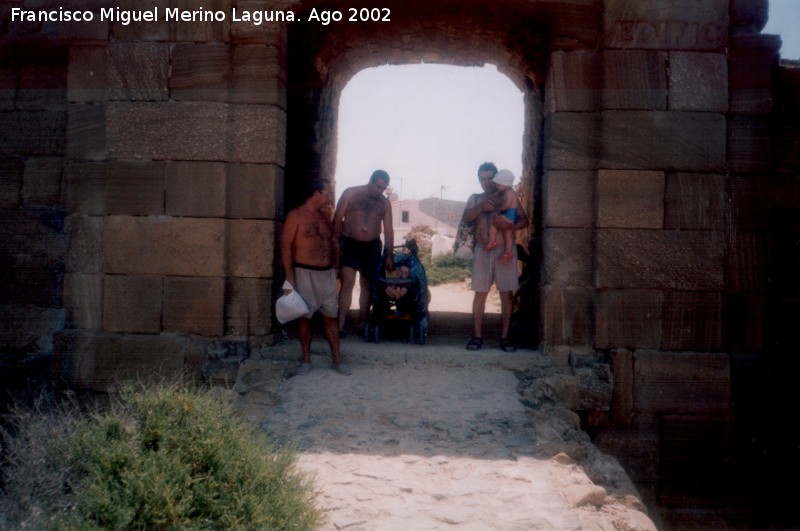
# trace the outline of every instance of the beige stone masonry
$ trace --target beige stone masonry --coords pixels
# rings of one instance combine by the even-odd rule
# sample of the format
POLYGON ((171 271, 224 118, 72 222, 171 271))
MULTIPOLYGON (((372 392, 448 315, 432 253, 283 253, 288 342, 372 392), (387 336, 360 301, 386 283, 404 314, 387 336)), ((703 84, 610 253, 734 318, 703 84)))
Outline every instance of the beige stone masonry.
POLYGON ((731 406, 730 362, 727 354, 683 352, 676 353, 645 350, 636 350, 635 355, 635 406, 638 411, 645 413, 671 414, 684 413, 698 414, 707 413, 729 413, 731 406))
POLYGON ((725 238, 723 232, 709 231, 675 231, 612 229, 599 229, 597 233, 597 259, 596 285, 600 288, 632 288, 718 291, 724 288, 724 272, 725 238))
POLYGON ((56 156, 63 155, 65 150, 65 131, 67 127, 67 112, 61 109, 42 111, 19 111, 11 113, 6 113, 3 117, 4 122, 2 127, 4 131, 12 131, 16 134, 0 134, 0 152, 7 153, 13 153, 18 156, 56 156))
POLYGON ((544 230, 542 241, 544 258, 543 267, 543 277, 545 283, 558 286, 579 286, 588 287, 593 285, 593 271, 594 235, 592 230, 586 229, 564 229, 550 228, 544 230))
POLYGON ((728 70, 727 59, 724 54, 695 52, 674 51, 669 53, 669 81, 668 104, 669 110, 683 111, 728 112, 728 70))
POLYGON ((728 168, 731 173, 766 173, 770 172, 771 148, 771 135, 769 121, 766 117, 732 116, 728 122, 727 138, 728 146, 728 168))
POLYGON ((729 247, 726 257, 726 287, 730 290, 736 292, 757 291, 766 290, 768 283, 768 265, 770 261, 770 240, 762 233, 738 231, 730 237, 729 247))
POLYGON ((67 247, 65 263, 66 272, 83 273, 103 273, 103 231, 104 217, 90 216, 79 214, 72 214, 66 218, 65 228, 67 237, 67 247))
POLYGON ((211 277, 224 275, 225 252, 225 222, 221 219, 177 218, 162 216, 139 217, 123 216, 110 216, 106 219, 103 238, 104 242, 105 272, 112 274, 154 275, 167 275, 211 277))
POLYGON ((106 275, 104 279, 103 296, 103 328, 108 331, 130 333, 159 333, 161 329, 162 295, 162 278, 157 276, 111 275, 106 275))
POLYGON ((22 67, 19 72, 19 86, 16 92, 14 107, 21 110, 53 110, 65 107, 67 67, 63 64, 49 64, 37 65, 33 64, 22 67))
POLYGON ((602 109, 637 110, 665 110, 667 106, 667 91, 666 54, 660 51, 638 50, 609 50, 602 53, 603 70, 602 109))
POLYGON ((227 218, 272 219, 283 219, 284 170, 280 167, 272 164, 227 164, 226 194, 227 198, 227 218))
POLYGON ((597 170, 600 153, 600 147, 599 142, 601 133, 602 121, 600 113, 574 113, 561 112, 551 114, 546 118, 545 123, 544 170, 597 170))
POLYGON ((107 213, 111 215, 119 214, 138 215, 159 215, 164 214, 165 163, 161 162, 130 162, 126 161, 118 162, 114 161, 108 163, 107 200, 107 213))
POLYGON ((727 210, 726 205, 726 191, 725 176, 717 174, 675 173, 666 176, 665 220, 664 225, 666 229, 699 230, 723 230, 725 226, 727 210))
POLYGON ((546 173, 543 179, 543 221, 544 227, 575 228, 592 228, 595 223, 595 202, 596 172, 584 171, 562 171, 554 170, 546 173))
POLYGON ((66 183, 65 200, 67 211, 71 213, 79 213, 89 215, 102 215, 106 214, 107 167, 106 163, 92 162, 86 163, 71 163, 66 166, 66 183))
MULTIPOLYGON (((233 42, 241 44, 259 44, 273 46, 279 46, 284 45, 287 37, 288 30, 287 28, 288 24, 272 23, 264 23, 259 26, 246 21, 231 21, 230 28, 230 34, 233 42)), ((277 6, 273 3, 264 1, 254 0, 239 0, 236 4, 237 9, 241 14, 245 11, 251 12, 283 8, 283 5, 277 6)))
POLYGON ((63 159, 59 157, 38 157, 28 159, 25 163, 23 179, 21 190, 21 197, 24 204, 34 206, 61 207, 62 203, 62 185, 63 159))
POLYGON ((226 164, 217 162, 168 162, 166 166, 166 214, 173 216, 202 217, 224 217, 226 208, 226 164))
POLYGON ((165 277, 164 282, 163 319, 163 331, 170 332, 196 334, 207 337, 215 337, 222 336, 224 332, 225 278, 173 277, 165 277))
POLYGON ((161 101, 169 99, 168 80, 170 69, 170 45, 165 42, 113 42, 108 45, 108 99, 113 100, 136 101, 161 101))
POLYGON ((692 351, 715 352, 720 350, 722 346, 722 294, 717 292, 695 292, 667 291, 664 298, 662 349, 673 351, 692 351))
POLYGON ((286 116, 282 110, 271 106, 245 106, 211 102, 162 102, 146 103, 112 102, 107 105, 108 154, 110 158, 126 159, 187 160, 225 161, 245 163, 274 163, 282 167, 285 163, 285 136, 286 116))
POLYGON ((646 348, 657 349, 661 346, 663 295, 662 291, 622 290, 598 291, 595 314, 595 348, 601 349, 616 348, 646 348))
POLYGON ((633 404, 634 398, 633 394, 634 378, 633 372, 634 362, 633 354, 630 350, 624 349, 612 349, 610 352, 611 371, 613 375, 614 387, 612 394, 612 402, 610 412, 610 422, 612 426, 630 426, 633 416, 633 404))
POLYGON ((242 278, 231 278, 227 281, 226 288, 225 313, 225 334, 231 336, 262 336, 267 334, 271 328, 272 310, 272 279, 242 278))
POLYGON ((107 101, 109 90, 108 81, 109 77, 108 70, 108 55, 107 46, 71 46, 69 50, 69 63, 67 83, 67 101, 78 103, 99 102, 107 101))
POLYGON ((233 48, 231 65, 229 95, 226 100, 233 103, 277 105, 286 108, 286 91, 287 75, 285 67, 281 66, 279 60, 279 50, 275 47, 259 45, 240 45, 233 48))
POLYGON ((66 327, 92 330, 98 330, 102 328, 103 289, 103 274, 81 274, 67 273, 64 278, 64 306, 66 313, 66 327))
POLYGON ((172 100, 208 101, 223 102, 227 100, 229 68, 231 49, 223 43, 179 43, 174 46, 171 56, 171 75, 169 81, 169 92, 172 100))
POLYGON ((99 161, 107 159, 106 138, 106 121, 107 117, 105 105, 77 103, 70 105, 68 113, 67 136, 67 154, 70 160, 91 161, 99 161))
POLYGON ((593 343, 593 333, 592 324, 594 320, 593 309, 596 295, 594 289, 588 288, 580 288, 543 286, 542 290, 544 303, 544 319, 543 328, 545 335, 544 339, 547 345, 568 345, 584 347, 591 347, 593 343))
POLYGON ((603 78, 602 63, 602 54, 595 52, 580 50, 572 52, 556 51, 550 55, 550 59, 545 94, 545 114, 556 112, 586 112, 599 111, 601 107, 601 94, 603 78))
POLYGON ((258 278, 274 276, 274 261, 278 259, 279 254, 276 250, 276 222, 269 220, 228 220, 226 224, 227 230, 226 244, 227 274, 234 277, 251 277, 258 278))
POLYGON ((664 226, 664 208, 665 178, 663 172, 648 171, 599 170, 598 175, 597 195, 598 202, 597 227, 658 229, 664 226))

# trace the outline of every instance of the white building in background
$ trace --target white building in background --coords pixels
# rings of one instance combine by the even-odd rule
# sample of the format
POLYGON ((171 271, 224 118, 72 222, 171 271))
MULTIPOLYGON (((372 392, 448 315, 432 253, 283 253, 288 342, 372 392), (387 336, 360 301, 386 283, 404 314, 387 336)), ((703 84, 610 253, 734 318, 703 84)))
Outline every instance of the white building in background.
POLYGON ((394 240, 396 245, 404 242, 412 227, 421 226, 431 227, 440 237, 433 240, 434 247, 431 253, 434 257, 451 252, 455 239, 457 228, 467 202, 447 200, 438 198, 416 199, 399 199, 393 193, 390 197, 394 229, 394 240))

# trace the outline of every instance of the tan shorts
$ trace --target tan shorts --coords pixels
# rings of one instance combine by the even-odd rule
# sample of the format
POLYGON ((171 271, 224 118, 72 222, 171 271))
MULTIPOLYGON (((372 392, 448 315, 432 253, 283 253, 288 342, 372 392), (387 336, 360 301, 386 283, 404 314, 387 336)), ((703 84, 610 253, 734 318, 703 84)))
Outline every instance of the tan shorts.
POLYGON ((499 258, 505 251, 502 245, 488 251, 484 251, 481 245, 476 245, 473 252, 472 269, 472 280, 471 289, 476 292, 488 292, 494 282, 499 292, 516 291, 519 287, 517 267, 517 257, 516 246, 513 246, 513 258, 506 262, 500 262, 499 258))
POLYGON ((294 264, 295 288, 308 305, 309 312, 303 317, 310 318, 318 311, 328 317, 336 318, 338 313, 338 295, 336 275, 334 268, 324 270, 308 269, 294 264))

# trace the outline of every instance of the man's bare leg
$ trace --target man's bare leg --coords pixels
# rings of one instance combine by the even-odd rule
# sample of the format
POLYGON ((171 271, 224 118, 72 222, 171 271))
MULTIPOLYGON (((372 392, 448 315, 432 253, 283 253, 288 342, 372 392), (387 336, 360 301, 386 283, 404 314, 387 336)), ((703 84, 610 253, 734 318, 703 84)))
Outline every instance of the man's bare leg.
POLYGON ((336 318, 325 316, 323 314, 324 334, 331 350, 333 364, 338 366, 341 362, 339 332, 338 325, 338 321, 336 318))
POLYGON ((359 273, 360 281, 359 310, 359 315, 357 329, 360 334, 362 332, 366 323, 371 303, 371 281, 359 273))
POLYGON ((474 337, 482 338, 482 325, 484 316, 486 301, 488 296, 488 292, 475 292, 472 306, 473 322, 473 327, 474 337))
POLYGON ((312 333, 311 320, 301 316, 298 326, 298 332, 303 358, 303 363, 310 363, 311 361, 310 355, 311 337, 312 333))
POLYGON ((340 269, 341 284, 338 301, 338 328, 340 332, 344 331, 347 317, 352 301, 352 292, 355 285, 356 270, 345 266, 340 269))
POLYGON ((509 335, 513 302, 513 291, 500 292, 501 314, 502 324, 502 332, 501 339, 507 339, 509 335))

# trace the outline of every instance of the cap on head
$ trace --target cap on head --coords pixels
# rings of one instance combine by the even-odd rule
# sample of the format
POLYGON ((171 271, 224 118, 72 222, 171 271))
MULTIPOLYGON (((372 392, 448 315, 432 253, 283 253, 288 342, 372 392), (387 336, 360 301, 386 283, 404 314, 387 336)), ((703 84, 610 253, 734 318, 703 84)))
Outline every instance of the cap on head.
POLYGON ((513 173, 506 169, 502 169, 494 176, 493 181, 494 183, 503 185, 508 186, 513 186, 514 181, 515 177, 513 173))

